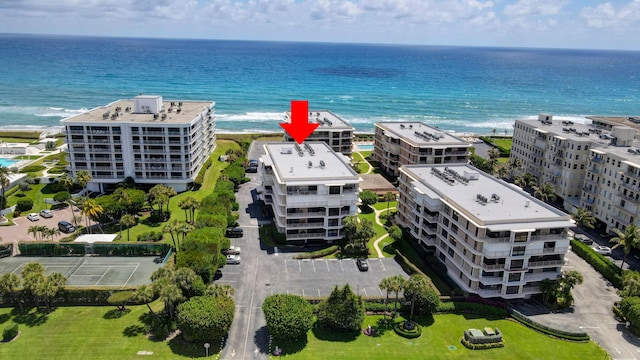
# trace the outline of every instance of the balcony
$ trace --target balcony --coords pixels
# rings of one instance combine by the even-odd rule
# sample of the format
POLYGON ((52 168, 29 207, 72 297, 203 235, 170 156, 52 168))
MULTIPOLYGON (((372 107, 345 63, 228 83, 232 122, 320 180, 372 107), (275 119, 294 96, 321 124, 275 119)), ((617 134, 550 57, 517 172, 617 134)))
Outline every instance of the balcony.
POLYGON ((563 260, 552 260, 550 261, 539 261, 529 262, 528 265, 529 268, 551 267, 562 266, 563 264, 563 260))
POLYGON ((491 265, 483 263, 482 264, 482 268, 486 271, 495 271, 504 270, 505 268, 505 264, 497 264, 491 265))
POLYGON ((286 227, 289 228, 322 228, 325 226, 324 222, 311 222, 307 223, 299 223, 287 224, 286 227))

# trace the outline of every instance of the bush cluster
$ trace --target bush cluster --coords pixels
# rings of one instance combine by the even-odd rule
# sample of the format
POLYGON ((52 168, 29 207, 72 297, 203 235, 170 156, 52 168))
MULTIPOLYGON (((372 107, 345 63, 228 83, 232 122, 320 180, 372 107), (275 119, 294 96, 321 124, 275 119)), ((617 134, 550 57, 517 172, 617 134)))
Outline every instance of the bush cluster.
POLYGON ((404 326, 405 321, 404 320, 402 321, 397 321, 393 323, 393 328, 395 333, 405 338, 412 339, 420 337, 422 332, 421 327, 416 323, 414 323, 414 325, 413 329, 406 329, 404 326))
POLYGON ((138 235, 137 237, 137 241, 142 242, 149 241, 158 242, 156 241, 161 241, 163 237, 163 233, 160 231, 148 231, 150 232, 145 232, 138 235))
POLYGON ((469 349, 474 350, 483 350, 487 349, 500 348, 504 347, 504 341, 488 343, 478 344, 474 344, 468 341, 463 337, 462 336, 461 341, 462 345, 469 349))
POLYGON ((31 210, 33 206, 33 200, 30 198, 23 198, 18 200, 16 206, 15 210, 18 211, 22 212, 31 210))
POLYGON ((515 311, 511 311, 511 317, 526 326, 547 335, 553 336, 562 339, 573 341, 578 341, 580 342, 589 341, 590 338, 588 334, 584 332, 570 332, 551 328, 538 323, 519 313, 515 311))
POLYGON ((311 252, 298 254, 293 257, 295 259, 310 259, 319 258, 330 255, 335 253, 339 250, 339 246, 337 245, 333 245, 323 249, 311 252))
POLYGON ((210 156, 204 163, 202 167, 196 177, 194 181, 194 185, 198 188, 201 187, 202 184, 204 180, 204 176, 209 168, 212 164, 212 161, 210 156))
POLYGON ((27 166, 21 169, 20 172, 21 173, 33 173, 41 171, 45 169, 46 167, 43 165, 30 165, 32 166, 27 166))
POLYGON ((617 288, 621 290, 622 284, 622 270, 611 261, 603 256, 603 255, 596 252, 589 246, 576 240, 571 240, 571 250, 592 266, 617 288))
POLYGON ((3 341, 9 341, 17 336, 19 332, 19 328, 17 323, 12 323, 4 328, 3 333, 3 341))

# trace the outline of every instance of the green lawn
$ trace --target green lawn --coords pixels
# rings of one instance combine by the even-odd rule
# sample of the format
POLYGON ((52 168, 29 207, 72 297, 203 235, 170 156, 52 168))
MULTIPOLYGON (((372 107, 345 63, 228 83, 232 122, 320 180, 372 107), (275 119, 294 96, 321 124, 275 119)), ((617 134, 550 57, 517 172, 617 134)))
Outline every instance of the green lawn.
POLYGON ((42 156, 40 155, 20 155, 16 156, 12 159, 19 160, 35 160, 40 158, 42 156))
POLYGON ((48 209, 49 205, 44 203, 44 198, 52 198, 54 194, 43 194, 42 191, 46 184, 31 184, 31 189, 23 193, 22 191, 18 190, 11 196, 7 197, 7 205, 12 206, 16 204, 19 200, 25 198, 29 198, 33 200, 33 206, 32 210, 27 211, 24 213, 33 212, 38 212, 43 209, 48 209))
POLYGON ((353 159, 351 164, 357 164, 358 168, 358 173, 362 173, 361 174, 365 173, 370 169, 370 165, 366 161, 360 153, 354 152, 352 155, 353 159))
MULTIPOLYGON (((0 308, 0 327, 3 329, 13 321, 19 324, 20 335, 12 342, 0 344, 0 358, 5 359, 136 359, 142 358, 165 359, 204 357, 204 350, 202 344, 190 345, 183 344, 177 339, 169 341, 156 341, 148 339, 143 332, 140 317, 148 312, 147 306, 128 306, 131 311, 120 318, 114 307, 93 306, 77 307, 60 307, 48 314, 37 313, 33 310, 26 315, 22 315, 7 308, 0 308), (136 354, 140 351, 153 352, 152 356, 141 356, 136 354)), ((211 341, 210 356, 216 356, 220 349, 220 341, 211 341)), ((161 309, 162 303, 154 303, 154 308, 161 309)))
POLYGON ((491 320, 472 315, 436 314, 433 319, 422 321, 422 336, 416 339, 406 339, 399 336, 391 329, 384 329, 377 326, 380 316, 366 316, 364 327, 371 325, 379 330, 379 335, 370 337, 360 333, 355 337, 315 328, 309 332, 306 345, 296 344, 284 345, 273 342, 272 346, 278 345, 284 349, 284 357, 292 359, 315 359, 319 358, 328 359, 477 359, 499 360, 504 359, 607 359, 609 355, 594 342, 576 343, 555 339, 529 329, 518 323, 508 320, 491 320), (483 328, 487 326, 500 329, 504 335, 505 348, 473 351, 465 348, 460 342, 464 330, 470 328, 483 328))

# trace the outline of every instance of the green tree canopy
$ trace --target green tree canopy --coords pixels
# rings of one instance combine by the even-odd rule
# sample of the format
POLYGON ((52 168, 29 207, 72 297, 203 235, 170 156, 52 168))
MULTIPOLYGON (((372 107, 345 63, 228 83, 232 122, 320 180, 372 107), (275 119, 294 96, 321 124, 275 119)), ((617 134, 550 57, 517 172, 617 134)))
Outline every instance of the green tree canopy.
POLYGON ((362 202, 363 205, 370 206, 378 202, 378 195, 374 192, 369 190, 365 190, 361 192, 360 191, 359 197, 362 202))
POLYGON ((233 320, 235 307, 233 299, 227 296, 197 296, 177 306, 177 325, 182 331, 183 338, 188 342, 197 342, 201 343, 219 339, 228 333, 233 320))
POLYGON ((312 306, 300 296, 296 295, 282 294, 276 294, 266 298, 262 306, 263 311, 269 331, 270 335, 277 339, 285 340, 294 339, 299 339, 305 337, 313 324, 313 313, 312 306))
POLYGON ((349 332, 359 331, 364 321, 365 309, 362 297, 355 295, 347 283, 341 290, 337 285, 328 298, 322 301, 317 308, 317 319, 320 324, 336 331, 349 332))

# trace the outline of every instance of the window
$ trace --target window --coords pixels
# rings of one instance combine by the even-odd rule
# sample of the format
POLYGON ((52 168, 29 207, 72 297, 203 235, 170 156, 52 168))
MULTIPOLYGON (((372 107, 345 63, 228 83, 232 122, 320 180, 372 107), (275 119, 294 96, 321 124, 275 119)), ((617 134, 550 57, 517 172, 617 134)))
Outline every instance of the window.
POLYGON ((508 286, 506 292, 506 294, 518 294, 519 292, 519 286, 508 286))
POLYGON ((521 280, 521 277, 522 273, 510 273, 508 277, 508 282, 516 282, 521 280))
POLYGON ((329 194, 340 194, 340 190, 341 190, 340 186, 330 186, 329 189, 329 194))

